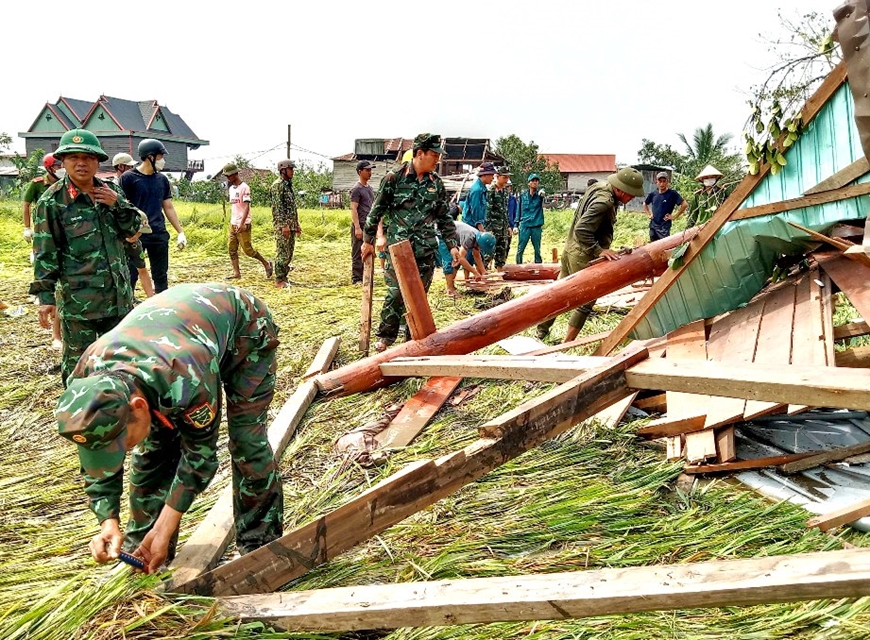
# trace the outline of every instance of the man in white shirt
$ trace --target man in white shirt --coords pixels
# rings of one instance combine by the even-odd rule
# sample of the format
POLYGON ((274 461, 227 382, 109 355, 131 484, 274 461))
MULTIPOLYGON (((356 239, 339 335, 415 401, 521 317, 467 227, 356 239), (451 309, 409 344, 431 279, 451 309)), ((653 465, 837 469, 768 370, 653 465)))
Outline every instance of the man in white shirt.
POLYGON ((268 261, 252 246, 251 239, 252 220, 251 215, 251 192, 249 186, 240 179, 238 167, 232 164, 227 164, 222 172, 229 182, 229 200, 232 206, 231 225, 228 246, 233 272, 229 277, 233 279, 241 278, 238 251, 240 244, 245 255, 257 260, 263 265, 267 278, 271 278, 273 271, 272 263, 268 261))

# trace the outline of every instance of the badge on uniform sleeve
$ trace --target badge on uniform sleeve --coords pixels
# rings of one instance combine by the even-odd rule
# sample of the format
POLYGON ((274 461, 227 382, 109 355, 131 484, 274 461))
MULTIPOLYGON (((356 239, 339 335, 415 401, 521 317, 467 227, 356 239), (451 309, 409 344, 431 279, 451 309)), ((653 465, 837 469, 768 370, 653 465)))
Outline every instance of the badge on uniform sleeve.
POLYGON ((215 413, 211 406, 207 403, 203 403, 203 404, 190 410, 184 414, 186 419, 196 428, 200 429, 206 427, 212 423, 215 417, 215 413))

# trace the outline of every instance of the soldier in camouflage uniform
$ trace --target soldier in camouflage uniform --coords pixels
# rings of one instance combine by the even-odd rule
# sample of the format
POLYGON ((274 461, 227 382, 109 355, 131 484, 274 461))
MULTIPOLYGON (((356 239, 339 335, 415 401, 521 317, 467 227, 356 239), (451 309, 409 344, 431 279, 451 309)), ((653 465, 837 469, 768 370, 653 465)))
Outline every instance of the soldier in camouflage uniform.
MULTIPOLYGON (((446 190, 440 178, 434 172, 443 150, 441 136, 427 133, 416 136, 413 145, 413 158, 387 173, 382 180, 372 208, 366 220, 362 249, 363 261, 374 253, 373 243, 382 219, 388 243, 393 244, 405 240, 410 241, 425 289, 431 285, 438 246, 435 230, 436 225, 451 254, 454 264, 458 264, 459 258, 458 240, 454 223, 448 212, 446 190)), ((381 321, 376 333, 380 340, 374 347, 380 352, 396 340, 405 310, 392 262, 388 254, 384 273, 387 290, 381 314, 381 321)))
POLYGON ((292 182, 295 165, 291 160, 287 159, 278 162, 277 166, 280 177, 271 185, 270 194, 276 242, 276 257, 274 267, 275 279, 275 286, 279 288, 286 288, 289 271, 293 268, 291 264, 295 247, 296 236, 300 236, 302 232, 299 222, 296 202, 292 182))
POLYGON ((507 210, 508 193, 506 187, 511 174, 506 166, 497 169, 494 187, 487 192, 487 212, 484 227, 496 237, 496 244, 493 256, 496 270, 502 268, 506 262, 509 248, 511 233, 507 210))
POLYGON ((266 433, 267 412, 274 393, 278 329, 266 304, 245 290, 228 284, 179 284, 140 304, 114 329, 92 344, 79 362, 56 408, 59 434, 77 443, 90 508, 102 525, 89 547, 98 563, 116 558, 122 546, 144 560, 149 573, 173 556, 180 519, 212 479, 218 466, 217 449, 223 392, 226 396, 237 547, 244 554, 282 535, 283 502, 280 476, 266 433), (133 448, 130 477, 130 516, 125 539, 119 528, 119 516, 125 455, 133 448))
MULTIPOLYGON (((625 168, 609 176, 606 181, 598 182, 589 187, 577 207, 562 254, 559 278, 564 278, 586 268, 591 260, 601 257, 610 260, 619 260, 619 255, 610 249, 613 237, 618 205, 627 203, 634 197, 644 197, 643 176, 634 168, 625 168)), ((564 341, 569 342, 575 339, 593 308, 594 300, 571 312, 569 327, 564 341)), ((537 325, 537 337, 544 340, 555 321, 555 317, 537 325)))
POLYGON ((52 185, 38 201, 34 218, 34 279, 30 286, 30 294, 37 296, 39 303, 39 322, 45 328, 49 328, 52 318, 59 312, 63 345, 61 372, 64 383, 86 347, 99 336, 113 328, 132 309, 132 293, 123 237, 135 237, 140 230, 141 220, 138 210, 112 187, 95 177, 100 162, 108 159, 95 135, 87 130, 75 129, 65 133, 55 154, 63 162, 66 176, 52 185), (60 298, 56 302, 55 289, 58 284, 60 298))

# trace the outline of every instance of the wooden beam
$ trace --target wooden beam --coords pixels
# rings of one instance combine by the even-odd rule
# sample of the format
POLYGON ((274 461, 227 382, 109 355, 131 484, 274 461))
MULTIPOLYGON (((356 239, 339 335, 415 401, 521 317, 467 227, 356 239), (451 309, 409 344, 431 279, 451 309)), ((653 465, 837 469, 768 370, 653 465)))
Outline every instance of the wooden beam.
POLYGON ((807 521, 807 527, 812 528, 818 528, 822 531, 827 531, 848 524, 866 516, 870 515, 870 499, 851 504, 832 512, 814 517, 807 521))
POLYGON ((546 355, 564 351, 568 349, 588 345, 595 342, 599 342, 608 336, 610 331, 606 331, 582 337, 575 340, 551 346, 544 347, 535 351, 529 353, 528 355, 535 356, 546 355))
POLYGON ((635 400, 633 404, 639 409, 653 413, 663 413, 666 411, 667 403, 667 396, 663 393, 658 394, 641 398, 635 400))
MULTIPOLYGON (((756 175, 747 175, 718 209, 710 220, 702 226, 684 254, 682 267, 675 269, 669 269, 654 283, 652 288, 626 316, 598 348, 595 355, 606 355, 613 351, 628 335, 648 312, 664 295, 672 285, 715 236, 726 222, 732 219, 732 215, 768 174, 770 166, 764 163, 756 175)), ((801 113, 801 119, 806 127, 812 120, 846 79, 846 68, 844 63, 840 63, 831 72, 804 106, 801 113)))
MULTIPOLYGON (((171 580, 166 586, 167 591, 173 591, 176 586, 194 579, 212 566, 219 560, 235 536, 232 487, 227 485, 220 493, 217 500, 205 518, 184 543, 170 566, 173 570, 171 580)), ((316 384, 310 380, 301 383, 293 394, 283 406, 266 432, 276 460, 280 459, 298 425, 317 394, 316 384)), ((341 338, 334 337, 325 341, 314 358, 313 363, 318 363, 323 372, 328 370, 341 338)))
POLYGON ((870 346, 863 346, 841 351, 835 352, 835 363, 837 367, 852 368, 870 368, 870 346))
POLYGON ((870 164, 865 156, 862 157, 818 184, 804 192, 804 195, 810 195, 826 191, 835 190, 846 186, 857 179, 870 172, 870 164))
MULTIPOLYGON (((810 280, 818 277, 818 271, 814 270, 804 275, 798 280, 795 291, 795 307, 792 331, 792 346, 791 359, 793 365, 825 367, 827 363, 823 338, 815 329, 820 323, 821 313, 820 300, 813 300, 810 280), (819 318, 818 324, 814 318, 819 318)), ((795 414, 807 410, 807 402, 796 402, 787 408, 787 414, 795 414)))
POLYGON ((591 370, 490 422, 479 428, 484 436, 463 449, 434 460, 422 460, 412 464, 335 510, 265 546, 176 588, 181 591, 212 595, 242 594, 274 591, 286 583, 478 479, 490 471, 590 417, 632 392, 625 385, 624 370, 647 356, 646 350, 619 354, 605 367, 591 370))
POLYGON ((368 258, 363 261, 363 271, 360 336, 358 349, 366 356, 369 354, 372 319, 373 291, 374 252, 368 258))
POLYGON ((375 439, 382 448, 394 448, 408 446, 431 419, 436 414, 462 381, 462 377, 432 377, 423 384, 419 391, 404 404, 402 408, 385 430, 375 436, 375 439))
POLYGON ((645 426, 638 429, 637 434, 642 437, 652 439, 677 436, 684 434, 700 431, 704 429, 705 417, 705 413, 700 415, 671 418, 667 417, 652 421, 645 426))
POLYGON ((870 183, 861 183, 855 185, 796 198, 738 210, 732 215, 731 220, 737 220, 776 214, 803 208, 845 200, 870 194, 870 183))
POLYGON ((849 323, 843 325, 835 326, 833 330, 834 340, 843 340, 870 334, 870 325, 864 321, 859 321, 855 322, 849 323))
POLYGON ((787 474, 792 474, 833 462, 841 461, 853 456, 870 452, 870 442, 866 442, 847 447, 843 447, 822 452, 795 462, 782 465, 779 470, 787 474))
POLYGON ((831 246, 840 251, 844 251, 855 244, 845 239, 836 239, 825 235, 791 221, 787 221, 789 225, 805 233, 815 240, 831 246))
POLYGON ((870 319, 870 288, 866 285, 870 278, 870 269, 855 264, 844 257, 831 253, 818 256, 818 261, 821 267, 832 279, 864 319, 870 319))
POLYGON ((789 454, 752 459, 721 463, 697 465, 689 465, 685 467, 684 472, 691 475, 705 474, 726 473, 772 467, 775 467, 808 457, 819 452, 805 452, 807 453, 789 454))
POLYGON ((557 358, 544 358, 532 356, 465 355, 467 356, 427 356, 416 358, 398 358, 381 364, 381 373, 387 377, 424 377, 440 375, 452 375, 470 378, 479 378, 549 382, 564 382, 575 377, 583 370, 593 368, 608 363, 608 358, 593 356, 565 356, 557 358))
POLYGON ((358 586, 221 598, 215 604, 222 615, 245 620, 257 620, 290 632, 327 632, 539 620, 552 620, 619 615, 648 611, 759 605, 772 603, 870 596, 870 556, 862 548, 837 551, 628 568, 611 568, 546 574, 358 586))
POLYGON ((819 293, 821 297, 821 321, 824 339, 823 340, 825 350, 827 367, 835 367, 835 343, 833 326, 834 306, 832 281, 827 273, 821 273, 820 280, 821 283, 819 293))
POLYGON ((318 351, 315 357, 309 367, 303 375, 303 380, 328 371, 329 368, 339 348, 341 341, 339 335, 326 340, 318 351))
POLYGON ((733 364, 716 362, 674 361, 667 359, 651 358, 632 367, 626 373, 626 380, 632 389, 660 389, 712 394, 730 397, 793 403, 802 403, 818 407, 839 407, 864 410, 870 410, 870 370, 827 368, 822 374, 816 366, 763 366, 752 363, 733 364))
MULTIPOLYGON (((795 288, 791 283, 787 283, 767 294, 759 331, 753 362, 760 364, 786 365, 791 362, 792 332, 795 309, 795 288)), ((783 408, 783 404, 752 401, 747 401, 742 419, 747 420, 774 412, 783 408)))
POLYGON ((406 319, 412 339, 419 340, 428 336, 437 331, 428 301, 427 294, 422 281, 410 241, 404 240, 389 247, 392 264, 400 289, 406 310, 406 319))

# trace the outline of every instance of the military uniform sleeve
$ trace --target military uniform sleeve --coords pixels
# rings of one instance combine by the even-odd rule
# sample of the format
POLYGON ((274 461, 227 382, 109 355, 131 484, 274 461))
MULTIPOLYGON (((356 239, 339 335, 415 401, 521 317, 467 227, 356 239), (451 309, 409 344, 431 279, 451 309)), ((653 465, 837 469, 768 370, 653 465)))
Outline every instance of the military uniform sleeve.
POLYGON ((393 172, 388 172, 381 181, 378 191, 376 195, 371 209, 365 221, 363 242, 372 244, 377 234, 377 227, 386 212, 392 205, 395 188, 396 177, 393 172))
POLYGON ((218 425, 214 424, 210 427, 200 430, 189 430, 182 434, 181 441, 182 454, 165 503, 166 505, 183 513, 189 509, 196 496, 204 491, 214 476, 218 467, 217 446, 219 432, 218 425))
POLYGON ((120 503, 123 486, 123 468, 107 478, 95 479, 84 473, 85 492, 89 500, 89 507, 100 523, 107 519, 120 519, 120 503))
POLYGON ((611 215, 612 206, 606 199, 600 198, 596 198, 587 208, 583 213, 574 228, 573 231, 576 242, 589 253, 593 257, 598 257, 602 250, 609 247, 603 247, 599 245, 596 233, 607 217, 611 215))
POLYGON ((60 276, 60 272, 58 244, 62 235, 57 216, 57 209, 53 200, 49 198, 41 198, 38 202, 33 218, 34 232, 33 242, 34 258, 34 279, 29 288, 29 294, 37 296, 40 305, 55 305, 55 288, 60 276))
POLYGON ((113 207, 110 209, 123 237, 131 237, 140 231, 142 227, 142 218, 140 214, 140 210, 131 204, 122 193, 115 189, 118 194, 118 199, 113 207))
POLYGON ((453 218, 450 216, 446 190, 442 182, 439 177, 437 180, 438 197, 438 202, 433 212, 433 218, 444 242, 451 249, 459 246, 459 240, 453 218))

